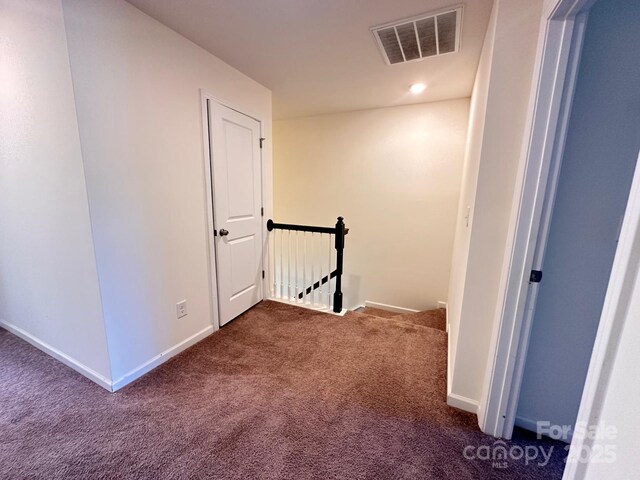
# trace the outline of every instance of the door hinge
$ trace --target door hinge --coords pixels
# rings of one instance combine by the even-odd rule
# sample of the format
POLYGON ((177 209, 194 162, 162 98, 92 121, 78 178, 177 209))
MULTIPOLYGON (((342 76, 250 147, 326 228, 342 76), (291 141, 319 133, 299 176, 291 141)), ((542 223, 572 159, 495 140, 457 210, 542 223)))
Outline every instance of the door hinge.
POLYGON ((261 150, 263 147, 263 143, 265 139, 266 141, 266 138, 262 137, 259 140, 261 150))
POLYGON ((530 280, 529 278, 530 283, 540 283, 542 279, 542 276, 543 272, 541 271, 536 270, 532 270, 530 276, 530 280))
POLYGON ((261 215, 263 218, 264 214, 264 207, 261 207, 261 215))
POLYGON ((264 280, 265 276, 265 272, 266 271, 262 270, 262 277, 264 280))

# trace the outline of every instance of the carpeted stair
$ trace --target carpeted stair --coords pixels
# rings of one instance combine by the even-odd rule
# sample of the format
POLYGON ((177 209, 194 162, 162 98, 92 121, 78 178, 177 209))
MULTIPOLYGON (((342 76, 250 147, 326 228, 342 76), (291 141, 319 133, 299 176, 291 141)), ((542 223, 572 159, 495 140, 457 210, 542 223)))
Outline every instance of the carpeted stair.
POLYGON ((406 313, 402 314, 372 307, 364 307, 352 313, 385 319, 391 319, 409 324, 432 328, 444 331, 446 330, 446 309, 436 309, 412 313, 406 313))

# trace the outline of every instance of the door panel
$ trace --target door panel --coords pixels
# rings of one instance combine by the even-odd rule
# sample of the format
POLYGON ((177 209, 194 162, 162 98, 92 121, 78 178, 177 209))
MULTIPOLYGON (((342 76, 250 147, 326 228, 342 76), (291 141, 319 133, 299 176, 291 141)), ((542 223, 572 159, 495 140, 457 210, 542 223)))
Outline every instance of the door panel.
POLYGON ((254 192, 254 180, 252 146, 253 131, 245 126, 236 124, 223 118, 226 148, 225 155, 233 160, 227 166, 228 204, 227 220, 243 220, 253 215, 255 203, 254 192))
POLYGON ((262 246, 261 185, 260 124, 254 119, 215 102, 209 101, 209 121, 211 145, 214 223, 217 234, 215 244, 220 325, 224 325, 262 299, 262 246))

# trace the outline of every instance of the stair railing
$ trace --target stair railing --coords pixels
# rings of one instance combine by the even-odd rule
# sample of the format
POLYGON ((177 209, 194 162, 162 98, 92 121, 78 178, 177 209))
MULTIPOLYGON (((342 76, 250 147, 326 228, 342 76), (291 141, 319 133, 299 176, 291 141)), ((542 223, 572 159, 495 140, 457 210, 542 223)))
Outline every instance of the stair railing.
POLYGON ((271 298, 320 309, 330 309, 336 313, 341 313, 343 302, 342 283, 345 237, 349 230, 345 225, 342 217, 338 217, 335 227, 324 227, 276 223, 269 219, 266 226, 270 233, 270 253, 272 257, 270 273, 270 282, 271 298), (331 285, 334 279, 334 292, 331 296, 331 285), (335 248, 335 257, 332 253, 335 248))

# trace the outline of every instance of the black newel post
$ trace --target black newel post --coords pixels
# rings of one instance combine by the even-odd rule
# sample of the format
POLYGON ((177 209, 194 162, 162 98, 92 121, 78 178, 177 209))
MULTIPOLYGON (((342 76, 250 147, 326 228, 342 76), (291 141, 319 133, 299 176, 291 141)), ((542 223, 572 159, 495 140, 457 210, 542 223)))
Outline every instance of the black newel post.
POLYGON ((338 220, 336 224, 335 247, 337 252, 336 261, 336 287, 333 300, 333 310, 336 314, 342 311, 342 299, 341 278, 343 271, 343 256, 345 232, 345 225, 343 221, 343 217, 338 217, 338 220))

